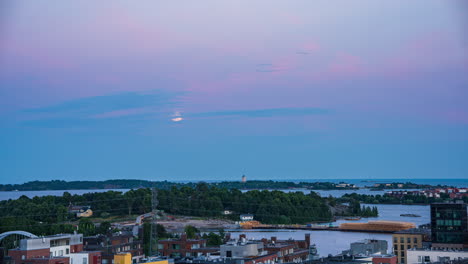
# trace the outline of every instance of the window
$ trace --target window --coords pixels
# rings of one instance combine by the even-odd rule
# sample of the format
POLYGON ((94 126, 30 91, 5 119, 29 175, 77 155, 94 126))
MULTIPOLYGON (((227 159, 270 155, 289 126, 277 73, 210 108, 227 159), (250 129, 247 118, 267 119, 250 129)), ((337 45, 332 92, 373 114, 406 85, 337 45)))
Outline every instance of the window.
POLYGON ((404 245, 400 245, 400 249, 402 250, 406 249, 404 247, 404 245))
POLYGON ((66 250, 66 251, 67 256, 70 252, 70 249, 68 247, 66 250))
POLYGON ((228 258, 232 257, 232 251, 226 251, 226 257, 230 257, 228 258))
POLYGON ((172 244, 172 249, 179 250, 180 249, 180 245, 178 244, 172 244))
POLYGON ((63 256, 63 250, 59 250, 59 256, 63 256))
POLYGON ((430 261, 430 256, 424 256, 424 262, 430 262, 431 260, 430 261))
POLYGON ((397 243, 398 242, 398 238, 396 237, 394 237, 394 241, 392 242, 397 243))
POLYGON ((411 247, 411 245, 407 245, 407 249, 410 249, 411 247))
POLYGON ((200 245, 198 244, 192 244, 191 247, 192 249, 196 249, 200 248, 200 245))
POLYGON ((66 245, 69 245, 70 244, 70 240, 68 238, 66 241, 66 245))
POLYGON ((418 243, 418 241, 417 237, 414 237, 413 239, 413 243, 416 244, 418 243))
POLYGON ((88 264, 88 258, 84 257, 83 260, 82 264, 88 264))
POLYGON ((400 237, 400 243, 404 243, 404 237, 400 237))
POLYGON ((394 245, 394 251, 397 251, 398 249, 398 245, 394 245))
POLYGON ((411 238, 409 237, 407 237, 407 243, 411 243, 411 238))

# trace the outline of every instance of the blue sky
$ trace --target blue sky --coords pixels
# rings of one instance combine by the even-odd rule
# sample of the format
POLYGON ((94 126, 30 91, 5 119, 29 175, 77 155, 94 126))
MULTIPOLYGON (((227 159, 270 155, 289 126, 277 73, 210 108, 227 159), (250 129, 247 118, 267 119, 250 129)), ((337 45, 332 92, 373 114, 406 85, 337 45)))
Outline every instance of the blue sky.
POLYGON ((413 0, 373 1, 246 1, 141 1, 136 5, 129 1, 67 2, 7 0, 1 2, 0 53, 0 177, 2 183, 18 183, 37 179, 94 180, 121 178, 160 180, 222 180, 239 179, 244 172, 250 179, 423 178, 468 178, 468 66, 467 5, 462 1, 413 0))

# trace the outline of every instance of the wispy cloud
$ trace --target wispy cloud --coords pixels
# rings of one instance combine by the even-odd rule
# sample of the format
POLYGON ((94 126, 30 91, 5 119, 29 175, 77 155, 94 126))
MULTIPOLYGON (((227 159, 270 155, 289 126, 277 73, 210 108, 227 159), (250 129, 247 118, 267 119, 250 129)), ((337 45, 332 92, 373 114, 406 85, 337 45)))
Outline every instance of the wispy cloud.
POLYGON ((244 117, 256 118, 267 117, 290 116, 320 115, 332 113, 329 109, 320 108, 316 108, 310 107, 312 108, 270 108, 266 109, 246 110, 241 110, 219 111, 207 112, 192 114, 188 116, 195 117, 227 117, 231 116, 244 117))
POLYGON ((95 123, 102 122, 124 120, 137 120, 151 116, 156 116, 165 117, 178 102, 177 98, 181 93, 168 92, 160 90, 155 90, 145 93, 131 92, 82 98, 44 107, 28 109, 22 111, 25 120, 22 124, 28 126, 61 127, 59 126, 74 126, 91 125, 95 123))

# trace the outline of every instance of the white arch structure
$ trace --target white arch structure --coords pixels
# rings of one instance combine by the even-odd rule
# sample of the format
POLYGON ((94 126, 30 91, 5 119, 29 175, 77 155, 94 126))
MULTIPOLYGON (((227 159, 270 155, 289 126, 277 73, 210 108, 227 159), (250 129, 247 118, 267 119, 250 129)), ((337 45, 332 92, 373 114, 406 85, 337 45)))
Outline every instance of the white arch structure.
POLYGON ((7 236, 12 235, 20 235, 25 236, 31 238, 37 238, 37 236, 31 233, 24 231, 7 231, 9 232, 5 232, 1 234, 0 235, 0 241, 7 237, 7 236))

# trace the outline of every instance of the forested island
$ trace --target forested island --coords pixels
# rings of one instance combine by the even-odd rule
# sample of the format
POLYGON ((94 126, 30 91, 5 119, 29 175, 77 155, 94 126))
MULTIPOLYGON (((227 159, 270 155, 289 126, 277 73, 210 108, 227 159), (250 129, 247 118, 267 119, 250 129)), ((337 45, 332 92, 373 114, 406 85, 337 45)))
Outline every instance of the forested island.
MULTIPOLYGON (((179 187, 194 187, 199 183, 191 182, 185 182, 153 181, 144 180, 123 179, 119 180, 91 181, 64 181, 60 180, 44 181, 33 181, 20 184, 0 184, 0 191, 27 191, 50 190, 67 190, 90 189, 123 189, 146 188, 154 187, 160 189, 169 189, 174 186, 179 187)), ((219 188, 236 189, 284 189, 311 189, 322 190, 345 189, 358 189, 352 185, 343 183, 321 182, 302 182, 280 181, 270 181, 253 180, 244 182, 238 181, 227 181, 206 183, 219 188)))
MULTIPOLYGON (((261 191, 257 190, 242 192, 237 189, 220 188, 204 183, 200 183, 193 187, 185 186, 180 187, 174 186, 168 189, 160 189, 157 196, 159 201, 158 209, 165 214, 188 216, 196 216, 206 218, 226 218, 238 221, 240 214, 251 213, 255 215, 255 219, 265 224, 301 224, 313 222, 328 222, 333 220, 335 215, 354 216, 378 216, 377 208, 361 207, 358 200, 348 199, 349 206, 337 204, 335 197, 324 198, 313 192, 306 194, 302 192, 261 191), (222 215, 225 210, 231 211, 232 215, 222 215)), ((75 215, 69 212, 69 206, 90 206, 94 215, 88 219, 100 221, 111 221, 114 217, 128 216, 132 218, 151 211, 151 190, 147 188, 139 188, 127 192, 113 191, 89 193, 81 195, 72 195, 66 191, 63 196, 46 196, 30 198, 23 196, 18 199, 0 201, 0 233, 12 230, 24 230, 43 235, 66 232, 70 232, 74 225, 85 224, 83 220, 79 223, 75 215)))
POLYGON ((371 186, 364 186, 372 190, 376 190, 397 189, 421 189, 442 188, 446 188, 450 187, 452 188, 455 186, 440 185, 432 186, 434 185, 424 184, 418 184, 410 182, 404 182, 406 183, 400 182, 394 182, 390 183, 377 183, 371 186))
MULTIPOLYGON (((349 194, 345 194, 340 198, 336 199, 340 202, 345 202, 349 200, 356 200, 368 204, 408 204, 406 205, 416 204, 425 205, 433 203, 439 203, 444 202, 450 199, 449 195, 441 193, 441 198, 429 197, 422 195, 414 195, 408 194, 401 197, 397 197, 388 195, 387 194, 383 195, 369 195, 363 194, 351 193, 349 194)), ((466 203, 468 203, 468 197, 465 196, 461 199, 466 203)))

